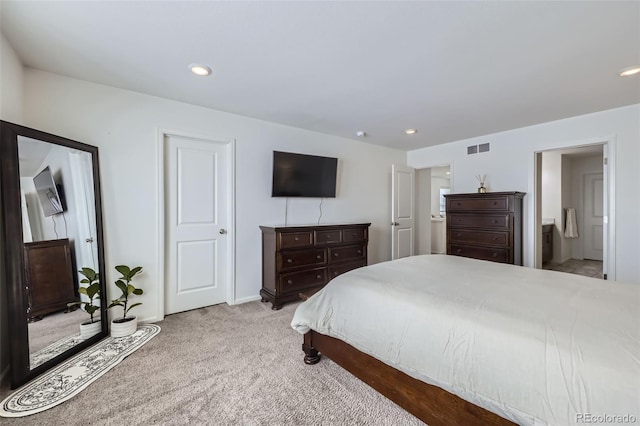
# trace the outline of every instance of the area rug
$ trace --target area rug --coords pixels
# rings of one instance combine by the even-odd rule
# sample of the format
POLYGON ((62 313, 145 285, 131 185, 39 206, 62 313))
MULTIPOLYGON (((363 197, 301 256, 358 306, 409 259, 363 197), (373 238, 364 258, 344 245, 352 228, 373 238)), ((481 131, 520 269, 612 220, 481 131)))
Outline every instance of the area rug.
POLYGON ((160 327, 154 324, 145 324, 139 326, 136 332, 129 336, 118 338, 109 337, 69 359, 18 389, 0 404, 0 417, 22 417, 38 413, 53 407, 73 397, 159 333, 160 327))
POLYGON ((60 340, 50 345, 45 348, 30 355, 30 367, 32 369, 46 362, 67 350, 72 348, 85 340, 78 334, 60 340))

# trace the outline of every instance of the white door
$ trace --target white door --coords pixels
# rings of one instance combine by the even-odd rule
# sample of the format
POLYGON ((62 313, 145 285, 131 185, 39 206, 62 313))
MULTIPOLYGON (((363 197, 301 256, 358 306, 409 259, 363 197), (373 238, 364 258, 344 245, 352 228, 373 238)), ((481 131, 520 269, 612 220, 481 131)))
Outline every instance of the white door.
POLYGON ((392 220, 391 224, 392 228, 392 259, 400 258, 414 255, 415 215, 415 169, 406 166, 396 165, 392 165, 392 205, 391 214, 392 220))
POLYGON ((227 225, 228 221, 226 204, 228 187, 227 171, 229 154, 227 144, 167 134, 164 139, 165 159, 165 196, 166 274, 165 313, 169 314, 216 304, 226 301, 227 253, 228 240, 227 225))
POLYGON ((603 195, 603 173, 590 173, 584 175, 584 237, 583 242, 584 258, 594 260, 603 260, 603 195))
POLYGON ((84 152, 74 151, 69 153, 69 165, 72 178, 76 213, 76 222, 78 230, 78 241, 75 242, 76 258, 78 269, 86 266, 98 271, 97 231, 93 174, 93 167, 91 154, 84 152))

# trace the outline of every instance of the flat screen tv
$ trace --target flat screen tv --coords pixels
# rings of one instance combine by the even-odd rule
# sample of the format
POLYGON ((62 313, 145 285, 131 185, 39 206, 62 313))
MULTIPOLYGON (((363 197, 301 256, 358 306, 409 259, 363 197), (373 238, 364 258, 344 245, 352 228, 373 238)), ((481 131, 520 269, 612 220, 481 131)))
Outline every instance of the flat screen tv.
POLYGON ((273 151, 273 174, 272 197, 302 197, 335 198, 336 190, 337 158, 273 151))
POLYGON ((51 173, 49 166, 47 166, 37 175, 33 179, 39 200, 43 210, 44 216, 48 217, 56 214, 63 213, 65 209, 63 199, 61 185, 56 184, 51 173))

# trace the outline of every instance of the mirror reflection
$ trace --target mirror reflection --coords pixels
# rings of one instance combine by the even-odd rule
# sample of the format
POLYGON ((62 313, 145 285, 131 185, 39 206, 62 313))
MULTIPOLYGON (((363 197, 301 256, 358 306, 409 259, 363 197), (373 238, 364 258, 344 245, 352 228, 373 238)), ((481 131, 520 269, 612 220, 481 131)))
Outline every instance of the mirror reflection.
POLYGON ((18 136, 18 145, 23 232, 25 288, 28 300, 27 314, 29 342, 29 362, 31 370, 101 331, 99 304, 98 277, 91 274, 98 269, 98 253, 96 233, 96 219, 92 159, 90 153, 25 137, 18 136))

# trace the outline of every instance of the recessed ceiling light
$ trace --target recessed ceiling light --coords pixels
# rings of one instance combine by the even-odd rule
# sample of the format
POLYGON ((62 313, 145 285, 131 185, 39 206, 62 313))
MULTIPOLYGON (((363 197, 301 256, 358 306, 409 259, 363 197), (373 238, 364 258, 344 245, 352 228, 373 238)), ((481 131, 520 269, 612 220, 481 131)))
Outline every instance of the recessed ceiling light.
POLYGON ((189 68, 191 72, 199 76, 208 76, 213 71, 207 66, 202 64, 192 63, 194 64, 190 64, 188 68, 189 68))
POLYGON ((368 134, 364 131, 357 131, 356 134, 356 136, 361 137, 366 137, 367 135, 368 134))
POLYGON ((452 173, 450 171, 446 171, 445 173, 446 175, 450 175, 452 173))
POLYGON ((405 132, 407 135, 412 135, 417 133, 417 129, 409 129, 405 130, 405 132))
POLYGON ((621 69, 620 75, 621 77, 634 75, 640 73, 640 66, 632 66, 634 67, 629 67, 622 70, 621 69))

